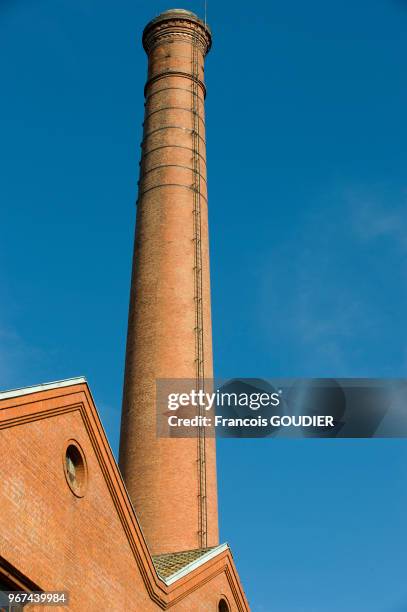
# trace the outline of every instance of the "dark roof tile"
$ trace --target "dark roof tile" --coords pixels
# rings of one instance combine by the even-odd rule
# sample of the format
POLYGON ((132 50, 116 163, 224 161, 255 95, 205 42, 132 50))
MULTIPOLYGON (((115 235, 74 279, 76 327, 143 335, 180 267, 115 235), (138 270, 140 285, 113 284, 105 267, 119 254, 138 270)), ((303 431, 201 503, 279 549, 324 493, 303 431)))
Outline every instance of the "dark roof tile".
POLYGON ((152 559, 158 574, 163 578, 168 578, 188 565, 201 557, 211 550, 217 547, 210 547, 206 548, 157 555, 153 555, 152 559))

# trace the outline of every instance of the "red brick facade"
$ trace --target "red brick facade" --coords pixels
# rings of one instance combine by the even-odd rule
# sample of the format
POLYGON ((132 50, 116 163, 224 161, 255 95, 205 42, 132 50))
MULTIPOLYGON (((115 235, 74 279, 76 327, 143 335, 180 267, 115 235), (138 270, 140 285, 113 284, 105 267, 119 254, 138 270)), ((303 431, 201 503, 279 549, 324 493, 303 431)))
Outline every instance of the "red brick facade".
POLYGON ((69 611, 78 612, 98 612, 104 610, 138 612, 153 610, 206 611, 216 612, 219 599, 224 596, 230 603, 230 610, 249 610, 229 550, 223 552, 169 586, 158 575, 104 432, 86 383, 73 381, 70 386, 40 390, 10 397, 0 395, 0 442, 3 450, 0 485, 0 568, 14 568, 18 574, 26 577, 42 590, 68 590, 70 595, 69 611), (76 497, 67 483, 63 460, 67 444, 74 439, 81 447, 87 466, 87 480, 83 496, 76 497))

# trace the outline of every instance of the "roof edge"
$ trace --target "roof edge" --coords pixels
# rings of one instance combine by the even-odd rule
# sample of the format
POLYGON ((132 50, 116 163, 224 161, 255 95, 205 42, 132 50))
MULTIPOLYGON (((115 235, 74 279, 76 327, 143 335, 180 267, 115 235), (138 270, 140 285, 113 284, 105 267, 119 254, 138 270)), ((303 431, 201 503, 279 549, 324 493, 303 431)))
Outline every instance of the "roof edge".
POLYGON ((167 578, 162 578, 160 575, 160 579, 168 586, 172 584, 185 576, 218 555, 230 549, 227 543, 224 543, 209 551, 205 554, 198 558, 197 560, 193 561, 167 578))
POLYGON ((77 377, 46 383, 42 383, 37 385, 14 389, 2 392, 0 390, 0 400, 27 395, 38 392, 43 391, 60 388, 82 384, 87 384, 86 378, 82 376, 77 377))

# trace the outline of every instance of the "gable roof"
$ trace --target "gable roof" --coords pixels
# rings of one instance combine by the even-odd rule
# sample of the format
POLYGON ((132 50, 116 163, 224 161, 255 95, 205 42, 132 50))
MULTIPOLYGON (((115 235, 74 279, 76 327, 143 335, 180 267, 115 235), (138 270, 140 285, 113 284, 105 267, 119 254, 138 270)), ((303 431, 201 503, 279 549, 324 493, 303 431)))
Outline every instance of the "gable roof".
POLYGON ((201 549, 197 551, 183 551, 169 555, 159 555, 153 558, 150 553, 139 523, 101 422, 87 382, 83 376, 9 391, 0 392, 0 429, 35 421, 65 413, 79 410, 84 424, 112 499, 149 596, 161 609, 166 610, 186 597, 197 588, 220 573, 224 572, 234 595, 239 612, 248 612, 249 607, 236 570, 230 550, 226 544, 210 549, 201 549))

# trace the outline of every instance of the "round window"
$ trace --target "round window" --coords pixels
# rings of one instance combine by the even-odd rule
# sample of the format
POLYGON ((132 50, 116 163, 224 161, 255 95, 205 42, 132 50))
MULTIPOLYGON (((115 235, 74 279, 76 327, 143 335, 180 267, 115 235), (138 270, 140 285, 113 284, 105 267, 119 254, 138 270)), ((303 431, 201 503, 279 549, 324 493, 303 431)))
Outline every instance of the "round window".
POLYGON ((82 497, 85 492, 87 477, 87 469, 83 453, 77 442, 70 440, 66 448, 64 459, 64 466, 65 476, 68 484, 73 493, 78 497, 82 497))

